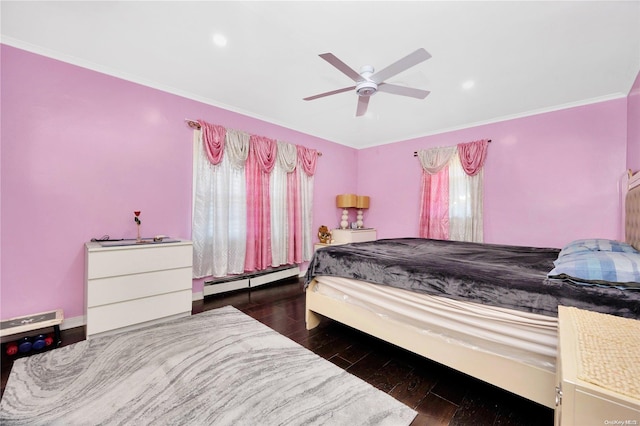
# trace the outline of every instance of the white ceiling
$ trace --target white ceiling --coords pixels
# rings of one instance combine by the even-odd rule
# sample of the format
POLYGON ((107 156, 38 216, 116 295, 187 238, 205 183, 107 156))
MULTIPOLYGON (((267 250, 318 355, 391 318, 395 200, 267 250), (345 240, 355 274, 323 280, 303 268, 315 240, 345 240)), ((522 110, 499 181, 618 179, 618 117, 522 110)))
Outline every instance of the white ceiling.
POLYGON ((221 107, 356 148, 362 148, 534 113, 626 96, 640 68, 640 1, 501 2, 485 1, 460 2, 446 1, 271 2, 169 1, 117 2, 1 1, 1 42, 221 107), (386 81, 432 91, 426 99, 420 100, 380 92, 371 98, 367 115, 355 118, 357 94, 348 92, 312 101, 302 101, 304 97, 352 85, 352 81, 317 55, 329 51, 356 70, 367 64, 379 70, 421 47, 427 49, 432 58, 386 81), (214 32, 226 35, 228 42, 224 49, 211 43, 214 32), (461 85, 471 79, 476 85, 465 91, 461 85))

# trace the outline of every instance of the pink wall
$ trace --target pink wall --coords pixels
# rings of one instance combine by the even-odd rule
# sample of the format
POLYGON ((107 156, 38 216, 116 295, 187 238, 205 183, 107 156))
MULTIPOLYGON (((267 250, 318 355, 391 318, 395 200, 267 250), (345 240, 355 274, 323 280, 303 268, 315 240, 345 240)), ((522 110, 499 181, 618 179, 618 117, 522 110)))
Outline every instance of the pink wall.
MULTIPOLYGON (((627 129, 627 111, 638 110, 637 96, 608 102, 375 147, 359 151, 252 118, 6 46, 0 44, 2 93, 0 195, 0 316, 4 318, 62 307, 67 318, 82 317, 84 300, 84 241, 107 234, 115 238, 136 236, 132 210, 141 210, 143 235, 165 234, 189 239, 191 231, 191 131, 184 123, 184 118, 201 118, 226 126, 319 149, 323 152, 315 179, 314 229, 323 224, 333 227, 339 223, 340 211, 335 208, 335 194, 349 192, 372 195, 371 207, 365 214, 365 225, 377 227, 380 237, 416 236, 420 174, 418 162, 411 154, 418 149, 487 137, 493 139, 486 165, 485 224, 487 242, 549 246, 557 246, 574 237, 593 236, 615 237, 619 235, 617 181, 627 166, 638 168, 638 142, 638 120, 627 129)), ((202 280, 194 282, 194 293, 202 290, 202 280)))
POLYGON ((418 159, 412 156, 414 151, 435 146, 444 146, 486 138, 492 139, 485 165, 485 241, 490 243, 558 247, 572 239, 586 237, 601 237, 618 238, 621 234, 618 183, 625 170, 626 146, 626 99, 621 99, 470 128, 361 150, 358 154, 358 193, 371 195, 371 208, 366 212, 365 224, 378 229, 378 237, 418 236, 420 180, 420 167, 418 159))
MULTIPOLYGON (((2 66, 1 169, 1 248, 0 317, 5 318, 62 307, 66 318, 82 316, 84 308, 84 242, 108 233, 112 238, 133 238, 136 233, 132 211, 141 210, 143 236, 165 234, 190 239, 191 229, 192 157, 192 132, 184 122, 184 118, 203 119, 229 127, 318 149, 323 152, 315 179, 314 229, 324 223, 337 223, 340 214, 334 206, 335 193, 355 190, 356 150, 269 123, 0 44, 2 66)), ((202 291, 202 280, 194 283, 194 292, 202 291)))
POLYGON ((635 82, 627 98, 627 115, 628 119, 627 128, 627 168, 632 170, 634 173, 640 171, 640 71, 635 80, 635 82))

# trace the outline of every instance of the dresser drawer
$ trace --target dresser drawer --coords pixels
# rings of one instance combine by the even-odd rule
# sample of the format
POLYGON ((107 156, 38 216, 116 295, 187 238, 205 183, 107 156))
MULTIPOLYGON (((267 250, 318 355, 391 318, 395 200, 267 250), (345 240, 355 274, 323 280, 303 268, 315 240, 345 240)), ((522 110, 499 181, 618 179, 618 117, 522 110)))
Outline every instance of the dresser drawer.
POLYGON ((376 240, 377 236, 376 230, 372 228, 367 228, 363 229, 336 229, 332 230, 332 236, 333 242, 339 244, 361 242, 372 241, 376 240))
POLYGON ((96 250, 90 250, 90 260, 87 265, 87 278, 91 279, 141 273, 162 270, 173 269, 192 266, 192 244, 168 243, 163 245, 145 246, 130 246, 96 250))
POLYGON ((192 289, 192 268, 181 268, 176 269, 143 273, 139 274, 93 279, 88 281, 87 286, 87 305, 89 308, 97 306, 120 302, 126 300, 136 299, 160 294, 192 289))
POLYGON ((100 333, 135 325, 145 325, 142 323, 180 314, 191 315, 192 293, 190 289, 178 292, 170 293, 95 307, 87 309, 87 337, 100 333))

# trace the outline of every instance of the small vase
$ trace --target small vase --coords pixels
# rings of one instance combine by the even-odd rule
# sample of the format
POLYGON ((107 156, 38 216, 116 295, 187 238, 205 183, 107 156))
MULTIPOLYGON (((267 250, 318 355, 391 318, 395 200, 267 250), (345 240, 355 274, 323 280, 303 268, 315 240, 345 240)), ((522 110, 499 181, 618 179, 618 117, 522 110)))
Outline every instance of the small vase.
POLYGON ((137 224, 137 238, 136 240, 139 244, 142 240, 140 234, 140 224, 137 224))

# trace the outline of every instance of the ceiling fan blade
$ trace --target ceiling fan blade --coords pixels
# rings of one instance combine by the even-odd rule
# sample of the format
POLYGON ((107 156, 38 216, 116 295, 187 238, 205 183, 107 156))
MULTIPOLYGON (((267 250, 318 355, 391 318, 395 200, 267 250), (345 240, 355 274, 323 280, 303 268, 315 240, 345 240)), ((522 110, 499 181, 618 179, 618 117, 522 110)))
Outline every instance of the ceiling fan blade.
POLYGON ((352 86, 344 88, 335 90, 323 93, 308 97, 304 98, 303 99, 303 100, 308 101, 332 95, 349 91, 354 90, 356 86, 352 86))
POLYGON ((358 72, 354 70, 339 59, 331 53, 325 53, 318 55, 322 58, 328 62, 350 78, 356 82, 357 82, 363 79, 358 72))
POLYGON ((358 101, 357 106, 356 117, 361 116, 365 114, 367 110, 370 97, 368 96, 358 96, 358 101))
POLYGON ((370 79, 379 84, 387 79, 400 73, 413 66, 430 58, 431 56, 423 47, 410 54, 379 71, 373 74, 370 79))
POLYGON ((398 95, 411 97, 419 99, 423 99, 430 94, 430 91, 412 88, 393 84, 383 83, 378 84, 378 91, 380 91, 398 95))

